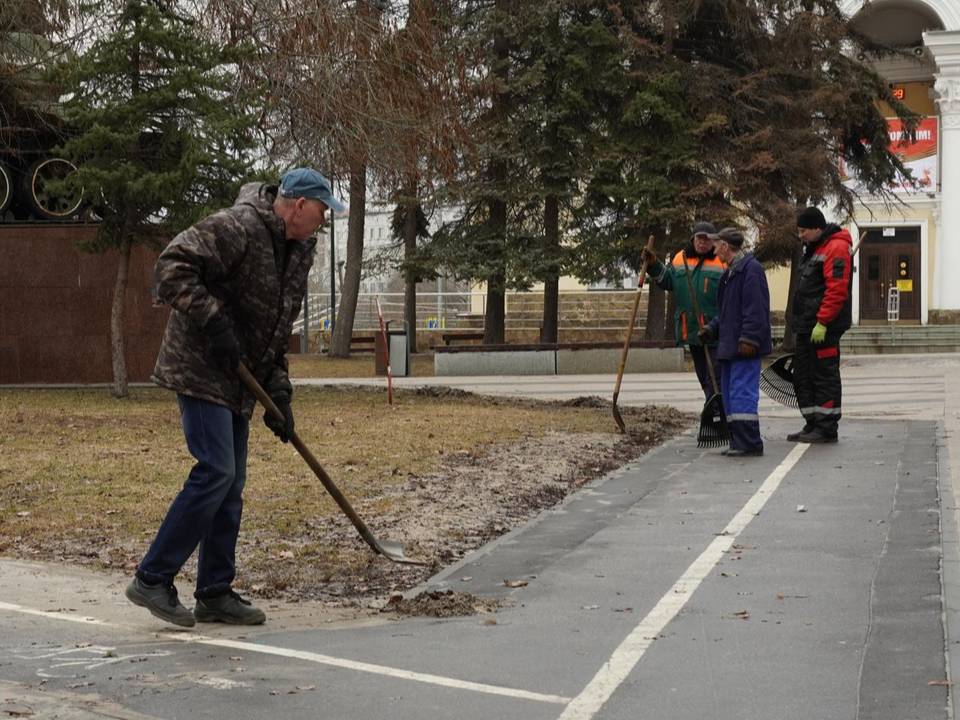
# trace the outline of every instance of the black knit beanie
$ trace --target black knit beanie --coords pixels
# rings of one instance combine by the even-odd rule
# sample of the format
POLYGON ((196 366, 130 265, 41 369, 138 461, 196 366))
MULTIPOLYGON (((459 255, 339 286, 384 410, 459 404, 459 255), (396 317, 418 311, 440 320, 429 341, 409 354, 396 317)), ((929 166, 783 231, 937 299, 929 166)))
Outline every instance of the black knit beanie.
POLYGON ((798 215, 796 224, 798 228, 809 229, 822 229, 826 227, 826 222, 823 214, 817 207, 807 207, 798 215))

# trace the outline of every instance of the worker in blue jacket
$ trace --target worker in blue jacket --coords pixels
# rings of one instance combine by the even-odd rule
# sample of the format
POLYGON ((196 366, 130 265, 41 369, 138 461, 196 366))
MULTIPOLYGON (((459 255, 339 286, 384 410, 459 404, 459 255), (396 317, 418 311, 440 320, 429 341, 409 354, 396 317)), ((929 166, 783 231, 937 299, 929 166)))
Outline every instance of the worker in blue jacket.
POLYGON ((729 457, 763 455, 763 442, 760 434, 758 405, 761 358, 772 351, 769 290, 764 269, 754 257, 743 250, 744 236, 736 228, 725 228, 715 235, 711 235, 717 257, 728 266, 720 280, 718 293, 719 315, 700 331, 702 341, 718 340, 716 356, 721 365, 723 405, 731 434, 730 448, 721 453, 729 457))

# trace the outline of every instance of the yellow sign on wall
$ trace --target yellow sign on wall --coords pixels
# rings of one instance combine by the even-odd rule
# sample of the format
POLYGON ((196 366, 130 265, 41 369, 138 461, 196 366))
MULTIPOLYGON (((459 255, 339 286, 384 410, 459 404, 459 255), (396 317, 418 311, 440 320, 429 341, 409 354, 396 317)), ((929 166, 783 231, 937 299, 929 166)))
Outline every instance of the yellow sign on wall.
POLYGON ((908 279, 909 280, 897 280, 897 287, 900 292, 912 292, 912 280, 908 279))

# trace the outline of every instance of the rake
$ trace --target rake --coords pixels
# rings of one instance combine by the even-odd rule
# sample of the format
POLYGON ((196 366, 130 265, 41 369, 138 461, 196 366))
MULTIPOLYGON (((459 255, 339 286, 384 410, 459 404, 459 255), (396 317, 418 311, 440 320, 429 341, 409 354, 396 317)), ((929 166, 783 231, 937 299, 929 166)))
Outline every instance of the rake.
POLYGON ((796 397, 793 379, 793 370, 794 354, 787 354, 777 359, 766 369, 760 375, 760 388, 766 395, 779 404, 789 407, 798 408, 798 402, 796 397))
MULTIPOLYGON (((630 344, 646 274, 648 267, 648 262, 643 262, 638 278, 637 290, 635 294, 624 346, 620 360, 615 388, 612 401, 612 409, 615 420, 622 434, 626 432, 625 424, 617 405, 622 379, 624 372, 630 344)), ((653 251, 655 238, 651 235, 646 246, 646 250, 653 251)))
MULTIPOLYGON (((727 422, 713 364, 708 346, 704 343, 703 347, 714 393, 706 402, 701 415, 701 421, 697 442, 699 448, 706 448, 719 447, 729 444, 731 436, 727 422)), ((697 298, 685 251, 681 251, 689 292, 694 308, 698 327, 702 329, 703 325, 703 318, 697 298)))

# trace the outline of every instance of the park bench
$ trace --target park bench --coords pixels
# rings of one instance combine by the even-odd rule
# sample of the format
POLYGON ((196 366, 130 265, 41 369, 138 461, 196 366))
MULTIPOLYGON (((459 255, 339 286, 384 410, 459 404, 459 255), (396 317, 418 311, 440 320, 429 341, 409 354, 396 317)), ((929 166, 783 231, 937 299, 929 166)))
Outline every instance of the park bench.
MULTIPOLYGON (((356 353, 374 353, 375 347, 376 337, 372 335, 367 336, 351 336, 350 349, 351 354, 356 353)), ((324 348, 322 351, 325 355, 328 351, 328 348, 324 348)))
POLYGON ((462 341, 478 341, 482 342, 484 338, 484 331, 457 331, 455 332, 447 332, 441 334, 441 339, 445 346, 450 346, 453 342, 462 341))

